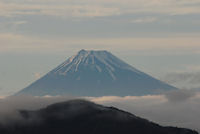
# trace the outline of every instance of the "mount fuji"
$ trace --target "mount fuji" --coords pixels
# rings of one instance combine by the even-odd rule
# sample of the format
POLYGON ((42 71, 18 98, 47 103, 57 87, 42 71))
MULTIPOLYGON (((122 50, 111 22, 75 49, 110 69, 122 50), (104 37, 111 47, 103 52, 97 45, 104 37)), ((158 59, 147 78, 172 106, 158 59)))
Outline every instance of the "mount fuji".
POLYGON ((91 51, 81 50, 75 55, 71 57, 63 63, 38 80, 22 90, 15 95, 25 95, 42 96, 49 95, 53 96, 60 95, 86 96, 137 96, 157 94, 168 91, 178 89, 174 87, 156 79, 147 74, 146 74, 131 66, 126 63, 118 58, 107 51, 91 51))

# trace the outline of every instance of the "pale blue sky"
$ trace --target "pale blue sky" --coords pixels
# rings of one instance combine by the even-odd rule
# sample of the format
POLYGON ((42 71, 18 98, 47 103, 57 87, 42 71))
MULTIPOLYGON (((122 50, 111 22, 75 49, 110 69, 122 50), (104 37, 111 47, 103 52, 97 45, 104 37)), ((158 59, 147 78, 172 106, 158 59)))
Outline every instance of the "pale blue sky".
MULTIPOLYGON (((156 77, 167 81, 170 82, 178 78, 180 82, 173 84, 179 87, 196 88, 200 87, 200 84, 191 81, 193 78, 191 74, 200 74, 200 7, 200 0, 108 0, 46 0, 1 0, 0 3, 0 88, 0 94, 5 95, 10 94, 23 88, 58 65, 70 56, 74 54, 81 49, 102 49, 110 51, 127 62, 135 67, 156 77), (179 77, 180 74, 188 74, 187 83, 184 85, 179 77), (170 75, 170 81, 167 80, 169 75, 176 73, 173 77, 170 75)), ((200 75, 194 78, 200 79, 200 75)))

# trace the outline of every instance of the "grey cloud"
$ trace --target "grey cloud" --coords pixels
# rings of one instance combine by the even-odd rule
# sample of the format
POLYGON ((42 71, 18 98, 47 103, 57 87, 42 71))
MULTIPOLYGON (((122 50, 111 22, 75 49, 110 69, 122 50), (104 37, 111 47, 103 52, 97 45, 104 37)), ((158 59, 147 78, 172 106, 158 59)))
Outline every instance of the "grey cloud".
POLYGON ((126 14, 113 16, 109 16, 90 18, 61 18, 53 16, 37 15, 26 15, 22 16, 18 15, 12 20, 8 20, 4 17, 4 22, 10 24, 6 28, 2 27, 3 32, 12 32, 12 33, 35 36, 41 36, 56 37, 116 37, 153 37, 151 36, 158 37, 163 36, 165 37, 170 34, 181 33, 199 33, 200 29, 198 26, 200 19, 197 15, 177 15, 175 16, 149 13, 143 14, 126 14), (196 20, 198 22, 192 22, 196 20))
POLYGON ((186 86, 186 88, 194 88, 198 86, 199 88, 200 86, 200 72, 181 72, 179 73, 171 73, 166 75, 163 79, 163 81, 166 81, 168 83, 178 85, 178 84, 182 86, 186 86))
POLYGON ((18 115, 18 111, 21 110, 36 110, 47 106, 48 105, 58 102, 66 101, 69 100, 77 98, 75 97, 51 97, 45 96, 47 97, 42 97, 24 96, 10 96, 12 97, 8 97, 0 99, 0 123, 3 124, 10 123, 10 121, 17 120, 21 119, 20 118, 18 115))
MULTIPOLYGON (((37 36, 42 35, 65 36, 72 37, 83 37, 87 36, 94 37, 119 37, 123 36, 126 37, 130 36, 133 37, 141 35, 146 36, 150 36, 154 35, 159 36, 164 33, 200 33, 199 22, 200 22, 199 13, 187 14, 178 14, 174 15, 163 13, 162 10, 159 12, 154 12, 144 11, 133 13, 131 11, 127 12, 122 11, 127 9, 125 7, 132 8, 128 6, 136 5, 136 4, 124 4, 126 2, 116 1, 117 2, 112 1, 110 5, 108 1, 103 1, 93 2, 89 0, 83 2, 77 1, 78 2, 66 1, 58 2, 53 0, 54 4, 47 4, 52 2, 42 1, 36 1, 28 2, 20 0, 16 1, 15 0, 11 0, 8 2, 3 4, 5 7, 5 9, 0 9, 0 14, 7 15, 6 14, 16 14, 10 18, 5 16, 0 18, 0 24, 3 20, 7 25, 7 27, 3 29, 4 32, 15 32, 22 33, 26 35, 28 34, 37 36), (118 6, 112 6, 113 4, 116 5, 116 2, 118 6), (74 15, 80 17, 71 17, 74 15), (15 28, 17 24, 17 31, 15 28), (74 11, 77 15, 73 14, 74 11), (20 8, 22 11, 18 11, 20 8), (94 4, 92 6, 91 2, 94 4), (98 7, 93 7, 95 5, 98 7), (85 7, 85 3, 87 3, 85 7)), ((141 2, 137 0, 136 3, 141 3, 137 6, 142 6, 144 2, 147 6, 151 6, 152 9, 155 9, 153 5, 155 4, 153 0, 149 2, 149 0, 141 2)), ((161 7, 166 4, 168 6, 173 3, 168 1, 166 2, 159 1, 157 4, 161 7)), ((185 4, 194 3, 196 4, 198 2, 184 2, 185 4)), ((133 7, 137 9, 145 10, 145 8, 139 8, 137 7, 133 7)), ((172 0, 174 5, 179 2, 172 0)), ((174 6, 174 10, 179 7, 174 6)), ((130 2, 127 2, 128 3, 133 1, 126 0, 130 2)))
POLYGON ((160 0, 155 1, 153 0, 133 0, 135 1, 128 0, 124 0, 123 2, 120 0, 114 0, 109 1, 105 0, 95 0, 97 1, 89 0, 80 1, 64 0, 58 0, 60 1, 50 0, 41 1, 37 0, 33 1, 27 0, 8 0, 4 0, 0 3, 3 10, 0 14, 4 15, 27 14, 35 14, 40 14, 60 16, 65 16, 70 14, 70 16, 79 16, 83 17, 94 16, 102 16, 115 15, 119 13, 121 14, 130 13, 147 13, 151 12, 155 13, 170 14, 172 15, 177 14, 192 14, 199 13, 199 2, 198 0, 188 1, 184 0, 180 1, 174 0, 168 0, 164 1, 160 0), (39 12, 36 11, 39 10, 39 12))
POLYGON ((166 81, 170 82, 171 84, 172 82, 175 83, 180 81, 184 81, 188 82, 187 81, 193 84, 194 84, 200 81, 200 72, 194 73, 196 72, 191 73, 187 72, 182 72, 184 73, 173 73, 169 74, 165 77, 166 81))
POLYGON ((196 91, 192 90, 186 90, 182 89, 180 90, 168 92, 165 94, 165 96, 168 100, 170 102, 183 102, 195 96, 196 95, 196 91))

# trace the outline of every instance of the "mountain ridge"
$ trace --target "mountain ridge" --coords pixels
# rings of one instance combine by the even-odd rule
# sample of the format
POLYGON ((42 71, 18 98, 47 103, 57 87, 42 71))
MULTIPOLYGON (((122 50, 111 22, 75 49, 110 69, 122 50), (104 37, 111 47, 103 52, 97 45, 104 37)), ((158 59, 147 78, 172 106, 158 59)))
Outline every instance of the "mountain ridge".
POLYGON ((136 116, 130 113, 118 109, 114 107, 107 107, 83 100, 69 100, 71 101, 62 102, 50 105, 44 108, 34 111, 20 110, 19 114, 22 119, 6 125, 0 125, 0 133, 3 134, 60 134, 64 134, 68 133, 73 134, 123 134, 131 134, 135 133, 142 134, 199 134, 195 131, 183 128, 169 127, 164 127, 157 124, 136 116))
POLYGON ((27 94, 39 96, 50 95, 64 95, 87 96, 108 96, 112 95, 117 96, 126 96, 135 95, 137 96, 153 94, 158 94, 158 93, 170 90, 175 90, 176 88, 163 82, 156 79, 149 75, 142 72, 121 60, 107 51, 97 51, 89 50, 91 51, 81 50, 75 55, 71 57, 54 69, 48 73, 43 77, 21 91, 16 94, 27 94))

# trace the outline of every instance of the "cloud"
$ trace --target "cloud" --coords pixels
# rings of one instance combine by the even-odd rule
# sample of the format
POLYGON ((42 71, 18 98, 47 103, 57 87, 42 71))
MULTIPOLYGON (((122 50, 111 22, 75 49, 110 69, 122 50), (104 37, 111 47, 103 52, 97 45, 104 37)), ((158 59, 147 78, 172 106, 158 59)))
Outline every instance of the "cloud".
POLYGON ((130 21, 133 23, 152 23, 158 20, 157 19, 156 17, 147 17, 145 18, 140 18, 130 21))
POLYGON ((20 21, 17 21, 11 22, 15 25, 19 25, 26 24, 28 22, 26 21, 22 21, 24 20, 20 21))
POLYGON ((62 0, 57 1, 53 0, 47 0, 41 1, 37 0, 33 1, 29 0, 28 1, 20 0, 18 1, 14 0, 6 1, 4 0, 0 2, 0 15, 3 16, 27 15, 31 15, 35 14, 42 15, 49 15, 67 17, 65 16, 82 17, 89 17, 108 16, 121 14, 134 13, 153 13, 170 14, 174 15, 175 14, 191 14, 200 13, 199 8, 199 4, 200 2, 198 0, 188 1, 184 0, 180 1, 174 0, 164 0, 166 1, 160 0, 123 0, 125 1, 117 0, 109 0, 111 1, 103 0, 98 0, 94 1, 90 0, 77 1, 67 0, 66 1, 62 0))
POLYGON ((3 33, 4 35, 10 33, 12 30, 12 34, 13 33, 19 30, 20 28, 20 26, 25 25, 29 22, 28 21, 22 20, 5 20, 3 18, 1 22, 0 20, 0 32, 1 36, 3 33))
POLYGON ((68 37, 70 38, 62 37, 54 37, 50 38, 46 37, 37 37, 21 35, 20 34, 2 33, 4 34, 0 34, 0 52, 56 52, 61 52, 70 48, 71 51, 77 51, 81 48, 90 49, 99 49, 114 50, 127 51, 127 47, 131 51, 137 51, 141 54, 142 52, 155 54, 155 52, 162 54, 174 53, 178 54, 179 53, 185 54, 190 53, 194 54, 195 53, 199 53, 200 47, 198 43, 199 41, 200 43, 200 39, 197 35, 197 37, 184 37, 186 36, 180 37, 151 37, 147 38, 147 37, 124 38, 97 38, 83 37, 85 38, 79 37, 68 37))
MULTIPOLYGON (((24 39, 19 42, 24 48, 31 46, 38 46, 37 44, 41 43, 43 48, 44 43, 49 43, 47 39, 42 39, 43 36, 51 38, 60 37, 66 38, 68 37, 77 38, 76 41, 68 41, 64 44, 76 44, 72 42, 77 42, 80 44, 82 40, 78 42, 80 36, 89 42, 89 39, 97 37, 104 38, 107 40, 101 39, 93 44, 97 45, 106 45, 112 43, 112 49, 115 43, 119 44, 118 41, 123 44, 127 44, 133 48, 140 49, 149 48, 153 50, 155 46, 160 48, 163 46, 176 46, 185 48, 186 45, 188 49, 183 52, 193 51, 199 51, 199 49, 195 49, 199 46, 199 17, 198 17, 200 5, 198 1, 189 1, 165 0, 167 1, 159 0, 127 0, 123 1, 119 0, 94 0, 96 1, 88 0, 77 1, 67 0, 41 0, 43 1, 35 0, 2 0, 0 3, 0 28, 1 34, 12 34, 12 36, 17 36, 22 33, 24 39), (177 38, 176 35, 185 33, 188 34, 177 38), (144 38, 147 37, 154 37, 156 36, 160 39, 144 38), (161 37, 168 37, 171 36, 170 39, 164 39, 161 37), (144 37, 140 39, 136 39, 133 37, 144 37), (191 33, 195 34, 192 38, 191 33), (139 43, 142 43, 141 48, 139 43), (29 45, 22 45, 25 43, 29 45), (120 38, 124 36, 124 39, 120 38), (195 44, 196 48, 193 47, 195 44), (176 37, 172 38, 172 36, 176 37)), ((13 40, 9 40, 4 43, 4 38, 0 43, 4 45, 4 48, 12 49, 9 44, 13 44, 13 40)), ((18 47, 13 46, 13 50, 18 51, 18 47)), ((165 52, 165 47, 162 48, 165 52)), ((17 39, 16 43, 18 43, 17 39)))
POLYGON ((68 3, 63 4, 56 4, 52 5, 48 4, 48 1, 46 4, 42 4, 39 2, 33 3, 29 3, 23 2, 25 3, 12 2, 6 3, 8 2, 0 2, 0 16, 9 17, 13 17, 19 15, 47 15, 51 16, 70 17, 90 17, 107 16, 119 14, 118 8, 112 7, 106 7, 99 5, 88 5, 76 4, 76 5, 68 3))
POLYGON ((168 100, 170 102, 182 102, 186 101, 191 98, 196 96, 196 91, 190 90, 185 90, 181 89, 183 90, 173 91, 169 92, 165 94, 165 96, 168 100))
POLYGON ((35 74, 34 72, 34 77, 36 80, 40 78, 41 78, 42 74, 41 76, 41 73, 37 72, 35 74))
POLYGON ((188 65, 187 64, 186 69, 188 72, 192 70, 194 72, 200 72, 200 65, 196 64, 194 65, 188 65))
POLYGON ((88 97, 88 99, 94 101, 94 102, 103 103, 115 102, 119 102, 120 103, 125 101, 130 102, 134 101, 137 102, 141 102, 145 101, 150 103, 146 103, 145 105, 154 104, 158 104, 163 103, 169 101, 163 96, 150 95, 148 96, 127 96, 123 97, 115 96, 111 96, 95 97, 88 97), (160 100, 159 102, 156 100, 160 100))
POLYGON ((5 124, 10 123, 10 121, 14 120, 19 119, 18 110, 35 110, 46 107, 48 105, 58 102, 66 101, 69 100, 77 98, 75 97, 69 97, 71 96, 63 97, 58 96, 56 97, 48 97, 50 96, 41 97, 23 96, 14 96, 12 97, 0 97, 0 122, 1 124, 5 124))
POLYGON ((200 72, 198 71, 196 72, 192 70, 193 71, 185 72, 175 72, 167 74, 162 80, 167 82, 168 83, 178 85, 179 87, 181 86, 187 88, 199 88, 200 86, 200 82, 199 84, 200 78, 200 72))

